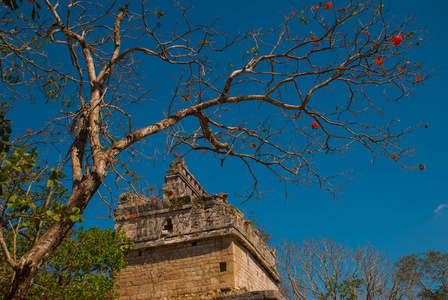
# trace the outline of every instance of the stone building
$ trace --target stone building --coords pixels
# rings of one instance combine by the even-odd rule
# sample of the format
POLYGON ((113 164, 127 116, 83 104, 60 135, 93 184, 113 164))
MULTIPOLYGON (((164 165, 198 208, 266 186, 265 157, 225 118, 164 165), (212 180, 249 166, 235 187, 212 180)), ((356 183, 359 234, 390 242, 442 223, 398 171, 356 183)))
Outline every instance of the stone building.
POLYGON ((170 163, 170 168, 166 173, 162 199, 152 199, 127 193, 119 196, 119 207, 115 211, 115 228, 126 232, 127 236, 135 243, 136 247, 126 258, 129 264, 119 275, 119 285, 117 289, 123 300, 138 299, 242 299, 261 299, 284 300, 278 291, 279 278, 275 264, 275 251, 267 246, 252 223, 244 218, 243 213, 226 202, 228 194, 208 194, 191 174, 182 160, 170 163))

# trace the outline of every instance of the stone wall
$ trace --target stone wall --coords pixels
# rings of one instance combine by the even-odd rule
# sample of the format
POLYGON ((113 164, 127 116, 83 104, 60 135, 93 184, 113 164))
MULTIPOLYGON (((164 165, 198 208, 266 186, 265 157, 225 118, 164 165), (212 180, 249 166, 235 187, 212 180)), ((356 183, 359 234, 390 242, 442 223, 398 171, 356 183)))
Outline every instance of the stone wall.
POLYGON ((179 197, 188 196, 203 196, 208 194, 203 187, 199 183, 186 167, 185 161, 183 158, 179 161, 173 161, 170 165, 170 169, 166 171, 165 182, 163 186, 164 198, 170 197, 172 192, 179 197))
POLYGON ((195 294, 205 294, 210 291, 218 290, 224 286, 234 287, 232 252, 232 238, 212 239, 207 240, 161 247, 155 247, 131 252, 127 259, 129 265, 120 275, 118 292, 124 296, 120 298, 124 300, 139 299, 158 299, 168 297, 176 297, 180 295, 195 294), (219 266, 223 263, 227 264, 225 271, 219 266))
POLYGON ((234 242, 232 252, 234 259, 234 270, 235 286, 233 287, 240 289, 244 288, 249 291, 272 290, 277 290, 277 281, 274 281, 272 277, 267 273, 263 267, 255 257, 242 244, 234 242))
POLYGON ((285 299, 279 292, 275 291, 257 291, 255 292, 247 292, 237 293, 230 295, 217 296, 209 298, 202 298, 198 300, 285 300, 285 299))
POLYGON ((163 199, 153 199, 131 194, 124 194, 119 196, 119 207, 115 211, 115 228, 124 232, 137 246, 127 257, 128 267, 120 273, 118 292, 123 296, 119 299, 162 299, 193 294, 196 300, 208 293, 216 293, 223 289, 250 291, 271 290, 276 291, 279 279, 275 266, 275 252, 267 246, 252 223, 244 218, 241 212, 226 202, 228 194, 209 195, 188 171, 184 162, 180 161, 171 164, 165 180, 163 199))
POLYGON ((128 266, 119 276, 119 286, 116 291, 122 295, 121 300, 148 299, 200 299, 206 295, 216 295, 227 289, 232 291, 245 290, 243 291, 277 290, 276 284, 265 272, 262 267, 250 253, 233 237, 224 237, 160 247, 156 247, 133 251, 127 256, 128 266))

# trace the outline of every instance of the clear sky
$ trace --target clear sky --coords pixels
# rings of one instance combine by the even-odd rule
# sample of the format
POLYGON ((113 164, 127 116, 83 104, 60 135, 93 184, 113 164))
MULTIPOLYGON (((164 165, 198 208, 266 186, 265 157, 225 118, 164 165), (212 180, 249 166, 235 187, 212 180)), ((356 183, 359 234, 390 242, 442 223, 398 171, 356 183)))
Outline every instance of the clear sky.
MULTIPOLYGON (((248 212, 253 211, 257 221, 273 234, 272 245, 283 238, 299 242, 306 237, 328 237, 354 247, 369 242, 377 249, 382 250, 393 260, 403 255, 430 250, 448 250, 448 160, 447 156, 448 138, 446 122, 448 118, 448 98, 446 92, 448 85, 448 61, 446 57, 448 42, 446 30, 448 26, 448 0, 393 0, 390 4, 390 12, 399 20, 416 13, 414 27, 426 28, 421 45, 410 54, 416 60, 424 61, 425 69, 429 71, 433 69, 439 75, 424 82, 410 98, 386 112, 406 124, 429 123, 429 128, 419 130, 404 139, 405 144, 418 146, 415 160, 409 161, 412 166, 422 163, 427 167, 424 171, 406 171, 390 159, 379 158, 372 167, 371 155, 359 149, 325 162, 325 166, 319 166, 334 172, 353 171, 351 179, 343 179, 345 188, 340 196, 341 201, 330 200, 330 194, 315 187, 290 187, 289 198, 285 199, 283 185, 270 174, 259 173, 262 185, 270 191, 262 202, 251 201, 240 206, 241 199, 233 196, 237 193, 241 194, 250 183, 250 175, 235 163, 230 162, 223 167, 210 155, 193 154, 186 158, 188 168, 209 193, 227 192, 231 203, 248 212)), ((280 11, 289 14, 293 11, 298 11, 304 6, 317 5, 318 1, 300 1, 275 0, 243 1, 239 0, 215 1, 196 0, 194 16, 205 23, 221 17, 216 25, 229 31, 244 31, 262 27, 268 29, 281 20, 280 11)), ((164 173, 173 157, 169 157, 164 161, 157 161, 155 165, 143 163, 137 170, 150 185, 162 186, 164 173)), ((95 197, 87 210, 84 226, 113 226, 113 222, 95 216, 108 213, 95 197)), ((17 111, 11 115, 15 124, 21 130, 41 124, 42 120, 35 118, 33 107, 24 106, 21 110, 27 117, 27 121, 20 119, 17 111)), ((329 101, 328 97, 321 101, 329 101)))

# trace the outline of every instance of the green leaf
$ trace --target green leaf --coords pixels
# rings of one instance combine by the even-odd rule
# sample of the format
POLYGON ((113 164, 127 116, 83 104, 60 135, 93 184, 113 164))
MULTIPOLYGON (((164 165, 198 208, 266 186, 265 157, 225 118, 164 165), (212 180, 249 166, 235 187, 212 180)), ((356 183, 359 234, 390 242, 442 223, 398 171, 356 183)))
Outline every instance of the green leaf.
POLYGON ((82 211, 77 207, 73 207, 72 210, 72 211, 74 214, 78 214, 82 211))
POLYGON ((46 181, 46 187, 53 187, 54 185, 54 184, 53 180, 49 179, 46 181))
POLYGON ((0 176, 0 182, 6 182, 8 179, 8 175, 5 173, 1 173, 0 176))
POLYGON ((53 214, 53 219, 56 221, 60 221, 61 220, 59 216, 55 214, 54 216, 53 214))

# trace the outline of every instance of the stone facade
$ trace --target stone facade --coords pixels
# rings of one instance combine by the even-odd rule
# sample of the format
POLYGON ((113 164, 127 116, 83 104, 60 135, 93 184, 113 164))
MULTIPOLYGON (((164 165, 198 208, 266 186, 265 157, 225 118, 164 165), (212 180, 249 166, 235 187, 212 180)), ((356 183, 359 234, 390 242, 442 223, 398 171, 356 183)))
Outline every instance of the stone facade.
POLYGON ((131 194, 124 194, 119 196, 119 207, 115 211, 115 228, 125 232, 130 239, 135 243, 136 247, 126 258, 130 265, 120 273, 118 290, 123 300, 138 299, 283 299, 278 293, 279 278, 275 266, 275 252, 267 246, 252 223, 245 219, 241 212, 227 203, 227 194, 209 195, 186 168, 184 160, 172 162, 166 176, 162 199, 151 199, 131 194))

